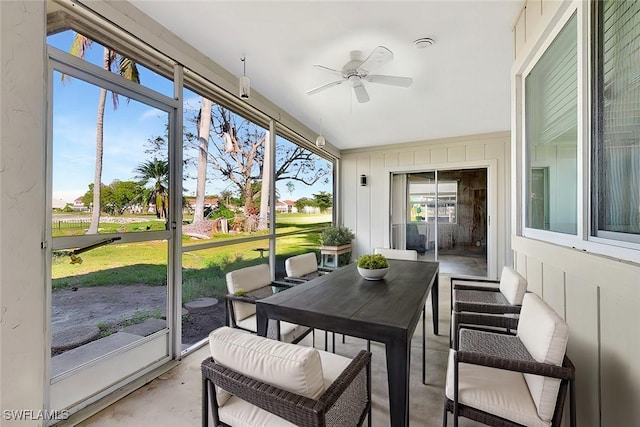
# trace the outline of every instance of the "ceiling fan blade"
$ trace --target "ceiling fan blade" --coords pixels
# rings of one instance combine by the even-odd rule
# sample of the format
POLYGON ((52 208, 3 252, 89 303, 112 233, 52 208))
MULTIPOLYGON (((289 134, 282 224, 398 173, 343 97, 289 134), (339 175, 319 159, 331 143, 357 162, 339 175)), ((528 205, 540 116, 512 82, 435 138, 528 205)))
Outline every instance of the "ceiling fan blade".
POLYGON ((359 65, 358 69, 364 69, 369 71, 389 62, 393 59, 393 53, 387 48, 383 46, 379 46, 374 49, 366 59, 359 65))
POLYGON ((381 75, 369 75, 364 78, 370 82, 390 85, 402 87, 407 87, 411 86, 412 82, 412 78, 406 77, 393 76, 381 75))
POLYGON ((333 69, 328 67, 316 64, 313 66, 322 69, 326 71, 333 72, 331 73, 337 74, 342 76, 342 72, 338 70, 333 69))
POLYGON ((323 90, 331 87, 336 86, 344 82, 344 80, 337 80, 317 87, 307 91, 307 94, 310 95, 317 93, 323 90))
POLYGON ((370 98, 366 89, 364 85, 360 79, 359 79, 353 82, 353 89, 355 93, 357 99, 359 103, 364 103, 369 102, 370 98))

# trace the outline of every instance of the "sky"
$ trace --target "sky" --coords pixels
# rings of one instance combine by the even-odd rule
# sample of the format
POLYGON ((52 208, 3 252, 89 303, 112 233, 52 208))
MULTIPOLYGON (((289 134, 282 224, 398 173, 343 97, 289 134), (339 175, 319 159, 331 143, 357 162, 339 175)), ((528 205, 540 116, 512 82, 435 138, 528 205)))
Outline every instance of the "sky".
MULTIPOLYGON (((77 78, 63 77, 59 71, 54 71, 53 80, 53 148, 52 152, 53 188, 52 199, 71 202, 85 193, 94 179, 96 151, 96 120, 100 88, 77 78)), ((109 91, 105 108, 104 127, 104 145, 102 183, 107 185, 114 180, 136 180, 135 168, 144 162, 152 159, 155 155, 144 152, 150 147, 148 140, 164 136, 168 117, 167 113, 140 102, 120 96, 117 109, 113 108, 112 95, 109 91)), ((327 184, 319 183, 310 187, 296 182, 294 192, 290 193, 284 181, 278 181, 277 186, 280 198, 296 200, 301 197, 309 197, 320 191, 332 192, 331 181, 327 184)), ((173 82, 139 65, 141 84, 168 96, 173 95, 173 82)), ((48 44, 68 53, 73 41, 74 32, 68 31, 48 37, 48 44)), ((200 96, 185 89, 184 96, 184 109, 186 114, 199 110, 200 96)), ((214 179, 207 186, 207 195, 218 194, 224 190, 235 191, 236 187, 221 179, 214 179)), ((86 60, 98 66, 102 63, 103 47, 95 42, 84 55, 86 60)), ((185 180, 185 195, 195 195, 195 180, 185 180)), ((195 177, 195 171, 185 169, 184 173, 195 177)), ((185 119, 185 127, 193 125, 185 119)), ((167 156, 157 154, 158 158, 167 156)))

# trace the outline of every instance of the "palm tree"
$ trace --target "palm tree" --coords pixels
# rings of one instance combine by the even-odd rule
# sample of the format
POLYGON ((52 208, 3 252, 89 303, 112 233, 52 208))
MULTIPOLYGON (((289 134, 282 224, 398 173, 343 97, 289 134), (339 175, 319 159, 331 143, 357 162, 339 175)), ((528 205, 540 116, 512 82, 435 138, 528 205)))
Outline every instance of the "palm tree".
POLYGON ((168 192, 169 166, 167 161, 155 159, 149 160, 139 165, 134 171, 137 173, 136 178, 140 180, 141 185, 146 186, 150 190, 146 199, 147 203, 151 202, 155 202, 155 209, 157 218, 168 218, 168 192))
POLYGON ((212 115, 212 101, 202 96, 201 107, 197 122, 198 126, 199 153, 197 167, 197 184, 194 217, 193 223, 204 221, 204 204, 206 188, 207 161, 208 155, 208 147, 210 134, 212 115))
MULTIPOLYGON (((97 234, 101 210, 100 198, 103 155, 103 130, 104 116, 107 93, 106 88, 101 88, 98 103, 96 126, 96 156, 94 176, 94 186, 92 219, 87 234, 97 234)), ((110 49, 104 46, 103 61, 103 69, 114 72, 133 82, 140 83, 139 73, 135 62, 128 58, 122 56, 110 49)), ((69 53, 80 58, 85 58, 85 53, 91 46, 94 41, 78 33, 77 32, 69 53)), ((113 106, 115 110, 118 105, 118 94, 112 91, 113 106)))

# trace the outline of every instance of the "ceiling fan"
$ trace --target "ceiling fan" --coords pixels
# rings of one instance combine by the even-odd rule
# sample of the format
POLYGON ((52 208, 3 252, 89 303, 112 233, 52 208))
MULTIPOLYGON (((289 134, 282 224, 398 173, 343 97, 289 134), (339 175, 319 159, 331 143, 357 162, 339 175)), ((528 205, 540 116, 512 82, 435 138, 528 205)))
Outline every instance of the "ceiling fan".
POLYGON ((359 103, 369 102, 370 98, 365 86, 364 81, 401 87, 409 87, 412 83, 412 78, 405 77, 371 74, 369 73, 376 68, 389 62, 393 59, 393 53, 387 48, 382 46, 378 46, 364 59, 361 51, 356 50, 350 52, 350 61, 345 64, 340 71, 320 65, 314 65, 319 68, 340 75, 341 79, 322 85, 307 91, 308 96, 314 94, 331 87, 339 85, 346 81, 352 85, 354 92, 359 103))

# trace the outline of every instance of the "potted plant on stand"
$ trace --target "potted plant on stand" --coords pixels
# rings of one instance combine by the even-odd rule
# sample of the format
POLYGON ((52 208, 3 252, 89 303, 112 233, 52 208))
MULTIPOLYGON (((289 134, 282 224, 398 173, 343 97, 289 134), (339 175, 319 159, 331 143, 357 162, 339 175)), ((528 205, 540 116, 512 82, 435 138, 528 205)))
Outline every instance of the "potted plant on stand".
POLYGON ((353 232, 348 227, 338 226, 329 226, 322 231, 320 235, 321 266, 327 268, 337 268, 349 264, 351 261, 352 247, 351 243, 355 236, 353 232))
POLYGON ((357 268, 360 275, 367 280, 382 280, 389 270, 389 262, 383 255, 379 254, 373 255, 363 255, 358 259, 357 268))

